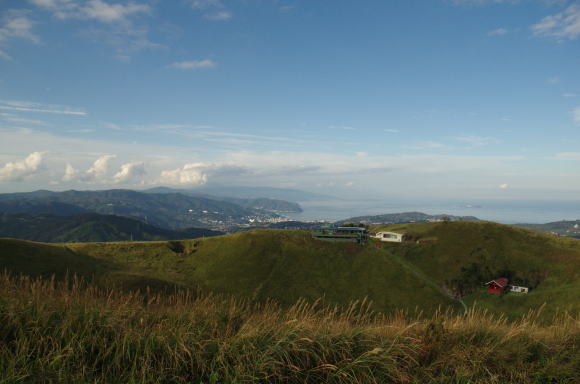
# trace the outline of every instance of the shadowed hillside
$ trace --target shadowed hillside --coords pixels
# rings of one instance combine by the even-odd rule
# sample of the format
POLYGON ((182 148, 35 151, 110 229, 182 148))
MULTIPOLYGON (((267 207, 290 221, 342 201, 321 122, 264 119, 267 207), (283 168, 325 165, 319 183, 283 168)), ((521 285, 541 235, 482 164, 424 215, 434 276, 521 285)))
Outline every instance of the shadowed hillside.
POLYGON ((57 216, 49 215, 33 216, 25 214, 0 214, 0 237, 9 237, 35 241, 50 242, 95 242, 118 241, 144 241, 186 239, 208 236, 215 236, 223 233, 202 228, 191 228, 180 230, 169 230, 155 227, 134 219, 112 215, 102 215, 94 213, 87 213, 67 216, 57 216))

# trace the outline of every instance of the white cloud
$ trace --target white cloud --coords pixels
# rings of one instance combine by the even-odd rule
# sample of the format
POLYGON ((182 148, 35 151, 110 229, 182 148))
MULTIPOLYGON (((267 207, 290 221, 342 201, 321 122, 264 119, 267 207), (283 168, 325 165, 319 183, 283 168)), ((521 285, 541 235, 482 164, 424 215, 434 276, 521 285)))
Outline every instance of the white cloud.
POLYGON ((70 115, 81 116, 85 116, 88 114, 86 112, 80 109, 76 109, 71 107, 63 106, 24 101, 16 101, 0 100, 0 110, 8 110, 26 112, 44 113, 57 114, 70 115))
POLYGON ((546 83, 551 84, 556 84, 560 82, 560 78, 558 76, 554 76, 546 79, 546 83))
POLYGON ((38 120, 22 118, 18 117, 3 117, 2 120, 5 121, 12 123, 23 124, 29 125, 44 126, 48 125, 46 122, 38 120))
POLYGON ((116 157, 116 155, 103 155, 97 159, 85 174, 81 175, 81 180, 86 181, 93 182, 101 182, 105 179, 108 169, 108 165, 110 161, 116 157))
POLYGON ((488 36, 499 36, 504 35, 509 33, 509 30, 508 30, 504 28, 499 28, 492 30, 487 33, 488 36))
POLYGON ((531 27, 532 30, 535 35, 545 37, 553 37, 563 39, 568 39, 573 40, 580 36, 580 5, 576 4, 572 4, 562 12, 552 15, 550 15, 544 18, 539 22, 531 27))
POLYGON ((578 106, 572 111, 572 115, 573 119, 576 124, 580 124, 580 106, 578 106))
POLYGON ((0 58, 7 60, 12 60, 12 57, 5 52, 1 47, 8 45, 11 40, 16 39, 28 40, 34 43, 38 43, 39 39, 36 35, 32 33, 33 22, 22 11, 8 10, 2 18, 0 22, 0 58))
POLYGON ((403 146, 404 149, 417 150, 436 150, 434 149, 447 150, 452 149, 452 147, 450 147, 444 144, 439 142, 429 141, 424 141, 414 145, 409 145, 403 146))
POLYGON ((78 19, 92 19, 104 23, 126 22, 129 16, 142 13, 150 14, 151 8, 146 4, 140 4, 133 2, 129 2, 125 4, 110 4, 101 0, 89 0, 77 2, 73 0, 30 0, 33 4, 51 11, 56 18, 63 19, 73 18, 78 19))
POLYGON ((509 184, 505 183, 498 186, 500 187, 498 188, 503 189, 507 189, 509 188, 509 184))
POLYGON ((22 181, 25 177, 33 175, 40 171, 42 167, 44 153, 40 152, 33 152, 24 159, 24 160, 7 163, 4 167, 0 168, 0 181, 10 182, 17 181, 22 181))
POLYGON ((122 165, 120 169, 113 177, 114 183, 121 183, 136 179, 145 175, 146 174, 144 162, 130 162, 122 165))
POLYGON ((486 146, 492 144, 500 143, 499 142, 499 140, 493 137, 489 137, 469 136, 462 136, 460 137, 456 137, 455 140, 463 142, 475 147, 486 146))
POLYGON ((71 130, 67 130, 67 132, 72 133, 79 133, 83 134, 96 132, 95 131, 95 129, 69 129, 71 130))
POLYGON ((105 25, 105 27, 93 27, 85 29, 83 33, 98 42, 102 42, 116 47, 116 58, 122 61, 130 61, 131 55, 142 50, 163 47, 159 44, 148 40, 148 25, 135 26, 134 22, 138 15, 151 15, 151 7, 147 4, 130 1, 123 3, 112 3, 101 0, 86 0, 82 1, 70 0, 31 0, 32 3, 52 13, 55 18, 61 20, 67 20, 71 19, 93 21, 105 25))
POLYGON ((565 93, 561 95, 563 96, 561 97, 570 98, 577 97, 577 94, 573 93, 565 93))
POLYGON ((332 129, 349 130, 354 130, 357 129, 351 126, 338 126, 332 125, 327 128, 332 129))
POLYGON ((210 177, 227 177, 238 176, 249 172, 246 168, 238 166, 228 162, 218 163, 196 162, 185 164, 183 167, 171 170, 165 170, 161 172, 161 177, 157 182, 158 184, 183 185, 188 185, 193 186, 206 184, 210 177))
POLYGON ((69 163, 67 163, 65 169, 65 173, 62 178, 62 182, 63 181, 67 182, 75 180, 79 177, 80 173, 77 169, 76 169, 69 163))
POLYGON ((195 10, 203 12, 204 18, 213 21, 225 21, 229 20, 234 16, 231 12, 227 10, 223 3, 219 0, 191 0, 191 7, 195 10))
POLYGON ((391 133, 398 133, 401 131, 397 129, 384 129, 384 132, 391 133))
POLYGON ((23 13, 16 11, 7 11, 7 16, 3 17, 2 24, 0 28, 0 41, 5 41, 10 39, 19 38, 29 40, 35 43, 39 41, 38 37, 32 33, 33 22, 23 13))
POLYGON ((150 7, 145 4, 136 4, 131 2, 125 5, 119 4, 109 4, 99 0, 89 0, 86 4, 84 8, 81 8, 82 13, 88 18, 94 19, 104 23, 109 23, 121 21, 125 21, 129 15, 141 13, 150 13, 150 7))
POLYGON ((233 16, 231 12, 227 11, 219 11, 221 12, 209 13, 204 16, 204 17, 209 20, 216 21, 225 21, 230 20, 233 16))
POLYGON ((160 183, 174 185, 180 184, 196 186, 197 185, 202 185, 207 183, 208 177, 206 173, 207 164, 201 163, 189 163, 191 164, 186 164, 181 168, 170 170, 165 170, 161 172, 161 176, 160 183))
POLYGON ((192 0, 191 3, 191 7, 194 9, 205 9, 213 7, 221 7, 223 6, 220 0, 192 0))
POLYGON ((170 68, 189 70, 192 69, 207 69, 216 67, 217 63, 212 60, 208 59, 202 60, 197 60, 178 62, 173 63, 168 66, 170 68))

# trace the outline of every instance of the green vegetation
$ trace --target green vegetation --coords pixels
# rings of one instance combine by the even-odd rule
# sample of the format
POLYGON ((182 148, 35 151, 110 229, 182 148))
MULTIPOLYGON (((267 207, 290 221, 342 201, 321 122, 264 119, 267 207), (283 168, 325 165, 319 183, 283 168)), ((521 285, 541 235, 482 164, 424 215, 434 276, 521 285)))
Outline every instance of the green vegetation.
POLYGON ((0 237, 8 237, 34 241, 51 242, 84 242, 127 241, 131 240, 144 241, 186 239, 208 236, 215 236, 223 233, 201 228, 190 228, 182 230, 168 230, 155 227, 134 219, 119 216, 90 213, 86 213, 68 216, 55 216, 49 215, 33 216, 25 214, 0 214, 0 237))
POLYGON ((27 277, 19 278, 0 274, 0 383, 344 383, 574 383, 580 375, 580 317, 562 314, 543 326, 534 311, 511 323, 480 310, 471 310, 463 315, 440 311, 428 317, 399 312, 384 316, 371 311, 366 302, 358 302, 342 308, 300 301, 284 310, 272 302, 254 304, 224 296, 201 295, 188 291, 177 291, 169 296, 152 293, 130 293, 88 285, 74 278, 59 283, 56 279, 34 280, 27 277))
POLYGON ((7 271, 0 275, 0 383, 95 383, 118 382, 147 383, 497 383, 574 383, 580 375, 580 241, 484 222, 441 222, 374 227, 408 234, 418 242, 394 243, 369 242, 366 246, 315 241, 308 230, 258 230, 202 239, 149 242, 47 244, 0 238, 0 267, 7 271), (535 288, 528 294, 489 295, 484 292, 482 283, 501 274, 535 288), (461 295, 469 307, 467 311, 448 295, 461 295))
POLYGON ((561 310, 580 311, 580 241, 569 238, 560 238, 524 229, 486 222, 445 222, 441 223, 421 223, 375 227, 374 230, 389 230, 406 234, 422 243, 384 244, 385 250, 399 255, 430 277, 438 284, 444 287, 452 294, 463 298, 468 305, 477 305, 493 311, 513 316, 521 315, 546 303, 544 310, 547 316, 561 310), (499 296, 485 294, 483 284, 496 277, 508 277, 512 283, 532 288, 529 294, 521 294, 511 293, 499 296))
POLYGON ((113 285, 133 289, 152 287, 156 289, 179 286, 261 302, 274 299, 285 307, 301 299, 314 301, 320 298, 327 304, 345 304, 365 297, 372 302, 371 309, 387 313, 402 309, 413 310, 417 307, 430 314, 440 306, 461 310, 462 306, 455 298, 461 298, 467 306, 475 305, 513 318, 543 306, 542 314, 548 318, 559 311, 579 312, 580 305, 580 240, 560 238, 523 229, 485 222, 438 222, 375 227, 374 230, 387 229, 409 234, 416 241, 401 243, 380 243, 372 241, 365 245, 323 242, 313 239, 309 231, 293 230, 258 230, 202 239, 155 242, 77 243, 51 245, 12 240, 0 240, 0 266, 13 272, 36 276, 63 275, 75 273, 91 279, 103 286, 113 285), (498 277, 508 277, 512 283, 531 287, 530 294, 509 293, 499 296, 486 294, 484 283, 498 277))
MULTIPOLYGON (((101 267, 94 274, 95 281, 103 285, 115 284, 137 288, 141 277, 143 287, 153 279, 157 281, 156 286, 170 286, 174 284, 185 287, 197 287, 203 290, 261 302, 273 298, 283 305, 290 305, 302 297, 311 301, 321 298, 330 304, 343 304, 366 297, 373 302, 372 309, 388 312, 403 308, 413 309, 417 306, 432 313, 438 306, 457 305, 456 303, 403 268, 386 253, 371 246, 348 245, 313 240, 309 231, 257 230, 224 236, 193 240, 161 242, 82 243, 52 246, 13 240, 0 240, 0 266, 7 266, 11 272, 48 276, 51 270, 42 268, 35 274, 35 263, 43 266, 47 249, 67 255, 75 254, 84 259, 100 263, 101 267)), ((80 270, 70 267, 67 271, 88 276, 83 266, 80 270)), ((61 263, 57 272, 66 274, 66 263, 61 263)))

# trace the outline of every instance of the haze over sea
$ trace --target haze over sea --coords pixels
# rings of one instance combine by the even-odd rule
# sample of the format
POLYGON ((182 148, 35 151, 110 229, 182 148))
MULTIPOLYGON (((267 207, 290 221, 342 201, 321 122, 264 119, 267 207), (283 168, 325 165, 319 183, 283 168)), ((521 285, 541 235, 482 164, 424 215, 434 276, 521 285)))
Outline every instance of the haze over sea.
POLYGON ((505 224, 526 223, 545 223, 563 220, 580 220, 580 200, 560 200, 556 201, 544 200, 493 200, 459 201, 455 200, 407 201, 401 200, 393 201, 376 199, 350 200, 330 199, 324 200, 316 200, 300 202, 304 212, 295 214, 284 214, 288 217, 297 220, 338 220, 356 216, 385 214, 416 211, 428 214, 447 214, 461 216, 474 216, 482 220, 494 221, 505 224))

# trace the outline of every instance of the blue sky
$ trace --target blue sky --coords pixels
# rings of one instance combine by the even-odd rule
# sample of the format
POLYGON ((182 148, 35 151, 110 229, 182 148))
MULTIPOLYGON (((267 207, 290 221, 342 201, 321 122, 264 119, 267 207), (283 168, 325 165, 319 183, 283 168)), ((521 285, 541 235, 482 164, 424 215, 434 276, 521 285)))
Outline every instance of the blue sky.
POLYGON ((188 188, 214 184, 253 185, 296 188, 342 196, 373 196, 477 198, 577 198, 580 191, 580 2, 561 0, 400 0, 396 1, 230 0, 121 1, 103 0, 0 0, 0 188, 1 192, 53 189, 143 188, 160 185, 188 188))

